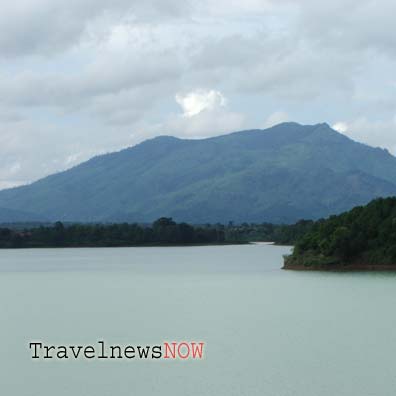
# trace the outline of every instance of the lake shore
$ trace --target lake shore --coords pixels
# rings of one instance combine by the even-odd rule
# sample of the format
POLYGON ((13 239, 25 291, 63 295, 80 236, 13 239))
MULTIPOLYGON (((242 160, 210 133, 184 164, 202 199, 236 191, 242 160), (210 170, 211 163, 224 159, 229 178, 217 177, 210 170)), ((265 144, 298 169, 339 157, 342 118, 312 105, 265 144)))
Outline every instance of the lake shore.
POLYGON ((132 245, 128 244, 112 245, 111 244, 107 245, 106 244, 102 245, 64 245, 52 246, 50 245, 46 246, 40 245, 34 246, 12 247, 0 247, 0 251, 3 250, 16 250, 39 249, 85 249, 100 248, 98 249, 107 248, 154 248, 158 247, 162 248, 171 247, 194 247, 217 246, 247 245, 253 242, 249 242, 241 241, 242 242, 232 241, 234 242, 210 243, 182 244, 136 244, 132 245))
POLYGON ((284 264, 282 269, 286 270, 303 271, 317 271, 340 272, 385 271, 396 271, 396 264, 377 264, 365 262, 361 260, 356 260, 352 262, 343 262, 335 258, 311 255, 307 256, 295 257, 290 255, 288 256, 284 256, 284 264))

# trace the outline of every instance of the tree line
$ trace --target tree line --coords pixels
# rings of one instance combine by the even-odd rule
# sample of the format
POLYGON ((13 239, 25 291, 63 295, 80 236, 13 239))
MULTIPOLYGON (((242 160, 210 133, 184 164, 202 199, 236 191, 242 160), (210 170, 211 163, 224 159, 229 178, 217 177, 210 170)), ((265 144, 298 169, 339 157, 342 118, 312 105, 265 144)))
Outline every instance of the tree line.
POLYGON ((58 222, 52 224, 30 225, 12 224, 5 227, 0 227, 0 248, 55 247, 103 247, 181 245, 224 244, 246 243, 256 241, 270 241, 280 244, 293 244, 295 240, 312 226, 312 221, 300 221, 293 225, 276 225, 268 223, 256 224, 245 223, 236 225, 231 222, 227 225, 218 224, 193 226, 186 223, 176 223, 172 218, 162 217, 151 225, 131 224, 126 223, 116 224, 65 224, 58 222))
POLYGON ((120 224, 72 224, 66 225, 61 222, 57 222, 50 226, 40 226, 29 229, 0 228, 0 248, 48 247, 95 247, 142 246, 165 245, 212 244, 226 243, 224 230, 214 226, 206 227, 201 226, 195 227, 185 223, 176 223, 170 218, 163 217, 157 220, 150 226, 124 223, 120 224))

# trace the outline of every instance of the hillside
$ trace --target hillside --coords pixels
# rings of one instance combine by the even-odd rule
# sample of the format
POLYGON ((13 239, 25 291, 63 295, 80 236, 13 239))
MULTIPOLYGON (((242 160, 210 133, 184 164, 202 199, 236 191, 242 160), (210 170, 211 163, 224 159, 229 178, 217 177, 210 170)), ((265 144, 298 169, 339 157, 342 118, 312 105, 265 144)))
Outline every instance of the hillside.
POLYGON ((45 178, 26 186, 0 191, 0 207, 15 210, 26 210, 48 220, 77 221, 113 221, 150 222, 162 216, 172 217, 177 221, 185 221, 190 223, 241 222, 258 222, 291 223, 303 218, 315 219, 344 211, 358 205, 365 204, 375 197, 396 195, 396 158, 384 150, 360 144, 331 129, 327 124, 301 125, 294 123, 284 123, 268 129, 244 131, 202 140, 188 140, 165 136, 160 136, 119 152, 98 156, 69 170, 45 178))
POLYGON ((332 216, 326 220, 321 220, 315 223, 310 230, 297 241, 292 255, 285 258, 285 269, 320 270, 396 270, 396 198, 375 199, 366 206, 354 208, 350 211, 337 216, 332 216))
POLYGON ((33 222, 43 220, 45 220, 45 216, 42 216, 24 211, 20 210, 9 209, 0 207, 0 224, 2 223, 19 222, 33 222))

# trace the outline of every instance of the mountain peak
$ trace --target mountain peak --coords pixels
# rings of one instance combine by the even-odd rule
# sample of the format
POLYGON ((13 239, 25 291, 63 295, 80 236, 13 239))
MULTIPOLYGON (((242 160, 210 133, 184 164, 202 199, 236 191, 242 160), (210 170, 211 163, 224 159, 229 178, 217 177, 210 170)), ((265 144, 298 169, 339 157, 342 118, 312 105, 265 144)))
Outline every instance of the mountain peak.
POLYGON ((182 140, 179 138, 174 136, 168 135, 160 135, 155 137, 151 139, 148 140, 157 141, 162 141, 166 142, 182 140))
POLYGON ((331 129, 333 130, 330 125, 326 122, 321 123, 316 124, 316 126, 321 127, 322 127, 326 128, 331 129))

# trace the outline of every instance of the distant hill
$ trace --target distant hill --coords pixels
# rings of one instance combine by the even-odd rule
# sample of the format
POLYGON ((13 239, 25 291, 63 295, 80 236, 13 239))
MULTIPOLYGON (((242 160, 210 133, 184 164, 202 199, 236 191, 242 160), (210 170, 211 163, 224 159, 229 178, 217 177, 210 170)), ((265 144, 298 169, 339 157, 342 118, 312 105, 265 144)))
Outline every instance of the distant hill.
POLYGON ((295 123, 284 123, 265 130, 249 130, 201 140, 189 140, 166 136, 160 136, 119 152, 98 156, 67 171, 50 176, 26 186, 0 191, 0 207, 21 211, 26 210, 48 220, 75 221, 113 221, 150 222, 162 216, 172 217, 177 221, 185 221, 190 223, 239 222, 294 222, 302 218, 315 219, 348 210, 354 206, 364 204, 374 198, 396 195, 396 159, 385 150, 358 143, 335 131, 326 124, 302 125, 295 123))
POLYGON ((293 254, 285 258, 285 269, 310 270, 396 270, 396 198, 375 199, 367 205, 358 207, 337 216, 332 216, 325 220, 320 220, 310 226, 307 232, 297 240, 293 254))

